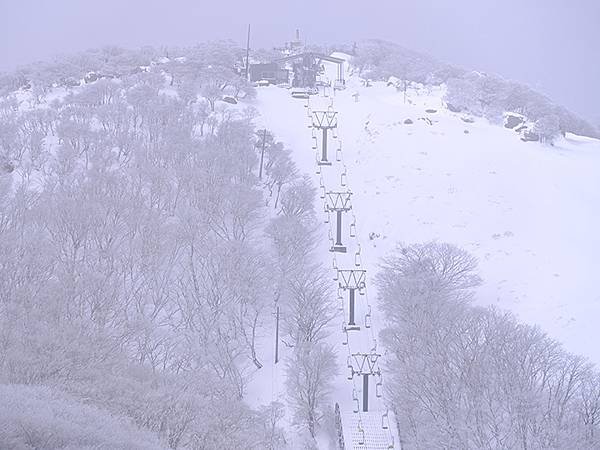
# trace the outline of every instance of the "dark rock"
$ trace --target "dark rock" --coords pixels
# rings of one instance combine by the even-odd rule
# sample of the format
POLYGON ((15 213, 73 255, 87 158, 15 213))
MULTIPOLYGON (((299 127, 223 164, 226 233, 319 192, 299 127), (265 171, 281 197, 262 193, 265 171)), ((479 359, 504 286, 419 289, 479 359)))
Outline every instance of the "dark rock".
POLYGON ((540 140, 540 139, 539 135, 533 132, 529 131, 525 131, 523 134, 523 136, 521 138, 522 141, 529 142, 535 142, 540 140))
POLYGON ((474 123, 474 119, 472 117, 464 116, 465 117, 461 117, 461 120, 466 123, 474 123))
POLYGON ((14 171, 15 167, 13 163, 9 161, 5 160, 5 161, 0 162, 0 172, 11 173, 14 171))
POLYGON ((466 130, 465 128, 464 133, 465 134, 469 134, 469 130, 466 130))
POLYGON ((446 105, 448 110, 456 113, 461 112, 462 109, 455 106, 450 103, 447 103, 446 105))
POLYGON ((405 120, 404 123, 405 124, 409 125, 414 123, 413 122, 410 118, 409 118, 405 120))
POLYGON ((238 103, 234 96, 223 96, 222 101, 230 104, 234 104, 234 105, 238 103))
POLYGON ((514 131, 518 133, 522 132, 522 131, 527 129, 527 127, 524 123, 523 125, 521 125, 515 128, 514 131))
POLYGON ((437 110, 435 109, 426 109, 425 112, 433 114, 433 113, 437 113, 437 110))
POLYGON ((88 74, 84 77, 85 84, 86 83, 91 83, 96 81, 99 79, 99 75, 93 72, 92 72, 88 74))
POLYGON ((518 126, 523 124, 525 120, 521 117, 516 116, 512 115, 507 115, 505 119, 504 127, 506 128, 513 129, 518 126))
POLYGON ((63 79, 61 84, 66 87, 75 87, 79 86, 80 82, 80 81, 72 77, 68 77, 68 78, 63 79))

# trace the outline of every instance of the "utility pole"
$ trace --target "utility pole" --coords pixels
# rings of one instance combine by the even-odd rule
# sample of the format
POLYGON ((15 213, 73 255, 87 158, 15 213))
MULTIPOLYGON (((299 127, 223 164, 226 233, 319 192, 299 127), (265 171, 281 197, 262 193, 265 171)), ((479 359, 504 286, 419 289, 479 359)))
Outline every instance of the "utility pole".
POLYGON ((280 313, 280 309, 279 305, 277 305, 276 310, 276 323, 275 344, 275 364, 277 364, 279 360, 279 325, 280 313))
POLYGON ((364 289, 366 285, 366 270, 338 270, 338 284, 340 289, 349 291, 349 314, 348 323, 344 331, 349 331, 360 330, 360 326, 357 325, 355 321, 355 294, 357 289, 361 293, 364 289))
POLYGON ((313 111, 312 122, 312 127, 322 130, 322 153, 321 160, 317 163, 320 165, 331 165, 332 163, 327 159, 328 145, 328 134, 330 130, 336 130, 338 122, 337 116, 337 112, 330 107, 327 111, 313 111))
POLYGON ((347 249, 342 243, 342 213, 352 209, 350 202, 351 192, 338 192, 330 191, 326 193, 326 212, 336 212, 337 219, 336 222, 337 226, 336 233, 336 241, 330 249, 331 252, 335 252, 346 253, 347 249))
POLYGON ((247 38, 246 57, 245 77, 248 82, 249 80, 249 61, 250 41, 250 23, 248 26, 247 38))
POLYGON ((262 146, 260 163, 259 170, 259 179, 262 180, 263 164, 264 160, 264 156, 266 144, 266 135, 267 131, 265 128, 263 132, 262 146))
POLYGON ((381 373, 377 363, 378 359, 381 355, 374 352, 370 353, 356 353, 351 355, 355 363, 349 367, 351 371, 351 377, 358 375, 363 377, 363 395, 362 408, 363 412, 368 412, 369 396, 369 376, 377 375, 381 377, 381 373), (357 369, 355 370, 355 365, 357 369))

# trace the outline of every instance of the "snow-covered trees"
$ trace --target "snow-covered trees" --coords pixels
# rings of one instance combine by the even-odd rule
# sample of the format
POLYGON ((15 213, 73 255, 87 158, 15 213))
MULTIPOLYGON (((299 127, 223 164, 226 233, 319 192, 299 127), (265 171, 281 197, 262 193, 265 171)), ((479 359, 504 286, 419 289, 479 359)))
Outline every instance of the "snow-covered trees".
POLYGON ((284 356, 286 365, 286 389, 289 401, 299 433, 305 437, 303 441, 307 449, 316 445, 314 439, 317 427, 321 425, 324 414, 328 413, 329 400, 328 396, 336 369, 336 360, 333 348, 326 343, 334 313, 333 297, 330 282, 322 265, 314 263, 318 228, 314 206, 315 189, 307 177, 300 178, 287 150, 283 146, 270 140, 266 156, 265 173, 267 177, 265 184, 276 199, 274 207, 278 213, 268 226, 267 233, 271 240, 274 266, 277 282, 275 301, 281 310, 282 320, 281 341, 287 350, 284 356))
POLYGON ((556 105, 548 98, 523 85, 494 76, 475 72, 471 72, 459 77, 453 77, 446 80, 447 88, 446 100, 449 106, 454 109, 467 111, 497 121, 503 112, 516 112, 524 115, 529 119, 536 122, 533 132, 548 142, 561 133, 571 132, 592 137, 597 136, 597 131, 589 124, 564 108, 556 105))
POLYGON ((403 80, 407 80, 420 83, 434 82, 439 83, 444 81, 450 76, 462 73, 462 70, 440 63, 429 56, 412 51, 390 42, 379 40, 369 40, 358 44, 353 61, 354 65, 358 67, 362 74, 374 79, 382 79, 386 80, 391 76, 399 77, 403 80))
POLYGON ((335 354, 332 348, 324 343, 305 342, 300 344, 295 350, 286 367, 286 384, 296 422, 306 426, 310 434, 314 439, 316 427, 330 408, 329 397, 332 387, 332 381, 337 371, 335 354))
POLYGON ((447 244, 430 243, 403 247, 385 261, 378 279, 381 305, 387 320, 387 327, 382 333, 383 341, 391 355, 388 370, 388 395, 395 409, 400 431, 405 444, 412 448, 594 448, 598 447, 598 424, 595 418, 598 395, 597 386, 598 375, 583 358, 570 355, 538 329, 518 323, 510 314, 491 309, 476 308, 468 305, 478 281, 474 259, 465 252, 447 244))
POLYGON ((538 119, 535 124, 533 128, 533 132, 537 134, 543 142, 547 141, 551 141, 557 136, 561 133, 560 124, 560 120, 558 116, 554 114, 545 115, 538 119))
POLYGON ((328 328, 335 315, 331 299, 333 294, 330 281, 320 266, 309 265, 302 271, 289 280, 288 292, 289 296, 284 305, 284 329, 289 335, 295 346, 301 346, 305 343, 321 342, 329 335, 328 328))
POLYGON ((521 84, 493 75, 478 72, 468 71, 441 63, 426 55, 420 54, 389 42, 377 40, 362 42, 357 48, 357 53, 353 60, 362 75, 373 79, 386 80, 393 76, 405 81, 427 84, 446 84, 447 88, 446 103, 454 110, 464 110, 499 122, 503 112, 515 112, 525 115, 532 121, 541 121, 539 132, 543 130, 542 139, 549 140, 559 132, 563 134, 567 132, 593 137, 600 137, 598 130, 566 109, 556 105, 546 97, 521 84), (556 117, 558 117, 558 132, 556 128, 556 117))
MULTIPOLYGON (((269 192, 264 183, 273 183, 272 173, 283 173, 277 165, 291 163, 285 159, 274 160, 263 181, 259 180, 251 114, 218 108, 210 112, 197 84, 188 98, 182 98, 157 65, 116 49, 91 54, 90 69, 101 75, 64 92, 57 82, 31 77, 42 86, 35 108, 13 94, 0 100, 0 131, 0 159, 11 170, 0 169, 0 383, 43 386, 57 395, 57 411, 62 408, 61 395, 73 411, 114 428, 115 440, 89 440, 90 444, 120 448, 118 422, 122 420, 141 436, 150 436, 160 448, 268 448, 284 440, 276 423, 282 411, 254 411, 243 402, 248 381, 263 359, 256 344, 272 311, 273 292, 279 281, 263 233, 268 222, 266 206, 269 192), (140 71, 122 70, 135 64, 152 66, 140 71), (58 99, 50 103, 45 95, 54 89, 58 99), (82 401, 101 412, 90 412, 78 403, 82 401)), ((45 429, 46 409, 40 417, 31 414, 31 429, 45 429)), ((20 416, 11 415, 2 430, 18 429, 20 416)), ((61 441, 79 448, 89 444, 68 435, 61 441)), ((11 434, 16 449, 28 436, 11 434)), ((50 425, 62 430, 60 420, 48 421, 50 425)), ((72 64, 85 67, 85 59, 72 64)))
POLYGON ((49 388, 20 385, 0 385, 0 447, 7 449, 52 449, 56 448, 69 449, 101 448, 143 450, 164 448, 153 434, 146 430, 139 429, 123 417, 111 415, 108 411, 87 405, 64 393, 49 388))

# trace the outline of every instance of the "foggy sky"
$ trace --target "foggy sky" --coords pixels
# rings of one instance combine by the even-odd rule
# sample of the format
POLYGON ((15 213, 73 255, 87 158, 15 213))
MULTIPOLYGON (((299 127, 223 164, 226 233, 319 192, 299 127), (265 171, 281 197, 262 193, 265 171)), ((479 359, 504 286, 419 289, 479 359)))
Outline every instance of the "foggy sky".
POLYGON ((412 49, 425 52, 445 62, 494 73, 528 84, 600 126, 600 1, 596 0, 345 0, 305 0, 294 2, 287 0, 216 0, 212 1, 198 0, 0 0, 0 70, 12 69, 19 64, 47 58, 58 53, 66 53, 109 44, 135 48, 144 45, 192 45, 196 42, 214 39, 232 39, 244 45, 247 24, 252 23, 252 47, 270 47, 291 39, 297 27, 308 43, 334 43, 358 41, 365 38, 381 38, 390 40, 412 49))

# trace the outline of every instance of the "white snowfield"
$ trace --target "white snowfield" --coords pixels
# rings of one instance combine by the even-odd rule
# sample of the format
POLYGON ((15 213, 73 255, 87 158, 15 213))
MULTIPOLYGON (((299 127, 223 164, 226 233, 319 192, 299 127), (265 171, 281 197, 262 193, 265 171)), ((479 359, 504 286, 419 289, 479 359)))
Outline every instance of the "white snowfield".
MULTIPOLYGON (((350 243, 344 264, 351 264, 359 245, 363 268, 367 269, 370 304, 375 305, 376 295, 371 281, 381 257, 389 253, 398 242, 411 243, 435 240, 459 245, 478 257, 482 283, 475 301, 481 305, 492 305, 512 311, 522 321, 539 326, 571 352, 589 357, 594 363, 600 363, 600 348, 595 344, 599 335, 597 321, 600 316, 600 292, 597 288, 600 269, 600 141, 571 135, 558 139, 553 145, 522 142, 515 132, 481 119, 450 112, 443 105, 443 89, 410 88, 405 103, 404 94, 382 82, 373 82, 371 87, 365 87, 357 76, 349 76, 346 90, 335 92, 334 107, 339 117, 339 135, 343 151, 343 162, 334 161, 338 142, 330 141, 330 157, 334 166, 321 169, 327 190, 338 189, 345 164, 347 187, 351 189, 353 211, 344 216, 344 239, 348 240, 348 229, 354 212, 357 219, 357 238, 350 243)), ((315 151, 312 147, 311 130, 306 127, 307 115, 306 100, 291 99, 289 90, 276 87, 258 88, 257 105, 265 125, 294 152, 298 166, 304 172, 315 173, 315 151)), ((311 110, 326 109, 332 99, 311 97, 311 110)), ((364 303, 358 315, 362 322, 366 307, 364 303)), ((320 175, 314 175, 315 185, 320 186, 320 175)), ((368 348, 368 342, 355 345, 368 348)), ((323 238, 327 243, 326 227, 323 238)), ((317 206, 322 211, 321 199, 317 206)))

